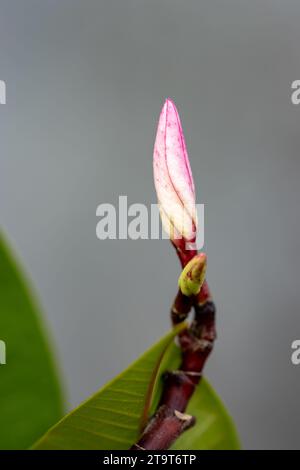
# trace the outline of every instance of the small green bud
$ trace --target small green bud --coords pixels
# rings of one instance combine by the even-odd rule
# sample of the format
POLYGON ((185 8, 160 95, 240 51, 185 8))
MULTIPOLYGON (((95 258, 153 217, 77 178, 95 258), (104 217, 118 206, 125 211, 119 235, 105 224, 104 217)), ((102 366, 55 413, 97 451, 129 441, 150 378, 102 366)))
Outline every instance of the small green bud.
POLYGON ((207 259, 205 253, 200 253, 190 260, 185 267, 182 272, 179 278, 178 283, 180 289, 183 294, 188 297, 193 295, 197 295, 200 291, 203 283, 205 279, 207 259))

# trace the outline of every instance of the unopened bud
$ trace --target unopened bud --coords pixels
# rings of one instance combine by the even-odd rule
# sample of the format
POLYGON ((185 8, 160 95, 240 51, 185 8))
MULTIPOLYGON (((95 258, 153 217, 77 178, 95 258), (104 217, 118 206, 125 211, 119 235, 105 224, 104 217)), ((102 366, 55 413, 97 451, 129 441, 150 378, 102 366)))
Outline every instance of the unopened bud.
POLYGON ((202 286, 205 279, 206 269, 206 265, 207 259, 205 253, 200 253, 190 260, 183 270, 179 278, 178 283, 180 289, 183 294, 187 296, 197 295, 200 291, 202 286))

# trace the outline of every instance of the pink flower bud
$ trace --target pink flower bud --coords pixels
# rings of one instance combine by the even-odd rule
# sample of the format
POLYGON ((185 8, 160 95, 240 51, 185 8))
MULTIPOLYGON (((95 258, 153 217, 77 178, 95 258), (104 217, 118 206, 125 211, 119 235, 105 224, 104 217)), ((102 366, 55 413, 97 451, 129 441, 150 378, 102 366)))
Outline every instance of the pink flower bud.
POLYGON ((183 238, 186 242, 194 242, 196 237, 196 229, 197 223, 196 219, 195 192, 193 180, 183 133, 179 116, 175 104, 169 99, 167 99, 162 109, 159 119, 153 157, 154 179, 163 226, 172 241, 176 244, 176 240, 183 238))

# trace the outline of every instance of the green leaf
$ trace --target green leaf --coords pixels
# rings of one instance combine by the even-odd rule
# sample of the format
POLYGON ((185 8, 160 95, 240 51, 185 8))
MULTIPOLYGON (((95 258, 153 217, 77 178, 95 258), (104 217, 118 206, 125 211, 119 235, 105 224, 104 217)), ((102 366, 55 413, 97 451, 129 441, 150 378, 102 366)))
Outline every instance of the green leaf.
MULTIPOLYGON (((176 440, 171 449, 182 450, 236 450, 240 448, 239 439, 233 422, 222 402, 206 379, 202 378, 191 399, 185 412, 196 417, 196 423, 193 427, 186 431, 176 440)), ((175 370, 179 367, 180 361, 180 349, 173 343, 168 350, 160 367, 159 376, 163 371, 170 370, 175 370)), ((153 413, 157 405, 161 393, 162 385, 161 381, 158 381, 154 391, 153 403, 151 408, 153 413)))
POLYGON ((170 343, 178 332, 185 325, 180 325, 179 327, 171 331, 120 375, 64 418, 39 440, 33 448, 37 450, 48 449, 101 450, 127 449, 137 440, 142 426, 148 416, 149 409, 160 363, 170 343))
POLYGON ((62 416, 62 398, 52 360, 40 321, 38 309, 29 292, 27 285, 0 233, 0 339, 6 350, 6 364, 0 365, 0 449, 25 449, 38 439, 48 428, 62 416))
MULTIPOLYGON (((180 352, 178 348, 172 341, 173 337, 179 332, 177 328, 168 334, 135 362, 126 370, 93 396, 64 418, 39 440, 33 448, 38 450, 51 449, 62 449, 127 450, 139 437, 141 427, 145 420, 155 410, 161 394, 162 388, 161 376, 164 371, 178 368, 180 361, 180 352)), ((239 442, 234 425, 224 406, 207 381, 203 379, 194 394, 188 407, 187 412, 196 416, 197 422, 195 426, 183 434, 174 444, 172 448, 180 450, 215 449, 239 449, 239 442)))

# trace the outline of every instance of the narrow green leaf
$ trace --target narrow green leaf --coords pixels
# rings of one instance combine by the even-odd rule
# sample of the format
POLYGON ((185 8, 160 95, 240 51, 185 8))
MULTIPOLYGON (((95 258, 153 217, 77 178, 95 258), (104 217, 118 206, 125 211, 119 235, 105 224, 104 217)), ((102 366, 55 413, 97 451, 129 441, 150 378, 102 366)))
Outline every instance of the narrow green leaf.
MULTIPOLYGON (((194 393, 186 411, 187 413, 196 417, 196 423, 193 427, 182 434, 173 445, 171 449, 182 450, 236 450, 240 448, 239 439, 233 422, 224 405, 207 380, 203 378, 194 393)), ((176 370, 180 363, 180 349, 174 344, 168 348, 160 367, 159 376, 163 371, 170 370, 176 370)), ((152 412, 156 407, 161 393, 162 385, 161 381, 158 381, 153 396, 152 412)))
POLYGON ((51 357, 41 324, 38 309, 29 292, 27 285, 7 247, 0 233, 0 339, 6 350, 6 364, 0 366, 0 449, 26 449, 54 423, 62 416, 62 399, 51 357))
POLYGON ((120 375, 64 418, 39 440, 33 448, 37 450, 48 449, 101 450, 128 449, 138 438, 141 426, 148 412, 152 396, 153 388, 155 384, 160 363, 168 346, 174 337, 183 326, 183 324, 171 331, 120 375))

